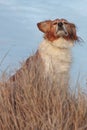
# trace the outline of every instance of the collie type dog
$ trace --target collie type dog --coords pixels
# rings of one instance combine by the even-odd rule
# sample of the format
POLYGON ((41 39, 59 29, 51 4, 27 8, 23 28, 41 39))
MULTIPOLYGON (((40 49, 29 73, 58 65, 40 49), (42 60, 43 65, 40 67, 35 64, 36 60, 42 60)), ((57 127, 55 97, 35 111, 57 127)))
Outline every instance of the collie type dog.
MULTIPOLYGON (((44 33, 44 39, 39 46, 38 50, 37 51, 34 55, 27 59, 23 67, 19 70, 18 70, 16 74, 11 77, 11 80, 15 81, 17 79, 21 77, 21 70, 26 66, 25 68, 30 71, 31 67, 31 65, 37 65, 36 71, 39 67, 42 66, 43 74, 45 78, 47 77, 52 80, 57 80, 61 78, 66 79, 67 75, 68 77, 71 62, 72 60, 71 55, 71 51, 70 51, 72 46, 73 46, 75 42, 79 40, 79 39, 76 32, 76 28, 75 24, 72 23, 64 19, 56 19, 54 20, 48 20, 37 23, 37 25, 40 31, 44 33)), ((31 70, 34 71, 34 70, 35 69, 31 70)), ((41 72, 40 75, 42 75, 41 72)))

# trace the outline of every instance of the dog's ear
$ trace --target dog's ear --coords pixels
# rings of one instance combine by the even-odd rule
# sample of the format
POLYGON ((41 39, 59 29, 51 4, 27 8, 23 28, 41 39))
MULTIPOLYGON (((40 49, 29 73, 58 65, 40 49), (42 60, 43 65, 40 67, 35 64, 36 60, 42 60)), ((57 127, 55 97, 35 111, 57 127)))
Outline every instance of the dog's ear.
POLYGON ((77 41, 79 40, 76 32, 76 26, 73 24, 72 30, 73 38, 76 42, 77 41))
POLYGON ((38 29, 39 27, 39 30, 45 33, 49 32, 50 30, 51 25, 52 21, 50 20, 46 20, 48 21, 42 21, 44 22, 37 23, 38 29))
POLYGON ((70 23, 70 26, 69 35, 72 40, 78 41, 79 40, 76 32, 76 28, 75 24, 70 23))

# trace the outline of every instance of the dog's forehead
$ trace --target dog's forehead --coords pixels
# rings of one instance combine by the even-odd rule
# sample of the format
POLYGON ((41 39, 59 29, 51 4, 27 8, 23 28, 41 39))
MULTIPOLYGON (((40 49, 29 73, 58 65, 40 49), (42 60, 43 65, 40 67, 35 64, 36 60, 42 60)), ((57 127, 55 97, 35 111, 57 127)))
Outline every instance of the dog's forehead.
POLYGON ((69 22, 67 20, 62 18, 63 19, 59 19, 63 22, 69 22))
POLYGON ((53 23, 58 22, 69 22, 67 20, 62 18, 63 19, 58 19, 60 18, 56 19, 52 21, 53 23))
POLYGON ((61 19, 56 19, 51 22, 59 22, 60 20, 61 19))

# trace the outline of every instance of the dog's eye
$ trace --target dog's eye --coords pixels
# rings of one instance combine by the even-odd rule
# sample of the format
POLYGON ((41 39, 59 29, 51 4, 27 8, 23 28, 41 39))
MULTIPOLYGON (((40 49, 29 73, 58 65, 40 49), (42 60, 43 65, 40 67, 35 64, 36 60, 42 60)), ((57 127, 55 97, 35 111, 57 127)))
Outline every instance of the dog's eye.
POLYGON ((58 22, 54 22, 53 25, 56 25, 57 23, 58 22))
POLYGON ((63 22, 65 24, 69 24, 67 22, 63 22))

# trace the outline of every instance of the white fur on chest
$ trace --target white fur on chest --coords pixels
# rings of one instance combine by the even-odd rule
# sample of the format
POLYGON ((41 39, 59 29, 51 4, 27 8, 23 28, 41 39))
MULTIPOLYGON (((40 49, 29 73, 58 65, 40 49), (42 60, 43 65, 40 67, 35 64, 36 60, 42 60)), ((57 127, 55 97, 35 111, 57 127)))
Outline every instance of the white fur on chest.
POLYGON ((54 74, 52 73, 56 74, 63 73, 69 71, 71 60, 71 58, 70 49, 73 44, 73 42, 65 40, 66 39, 61 38, 57 40, 56 40, 53 42, 47 41, 49 40, 45 40, 40 44, 39 49, 39 51, 44 62, 45 66, 45 70, 46 74, 54 74))

